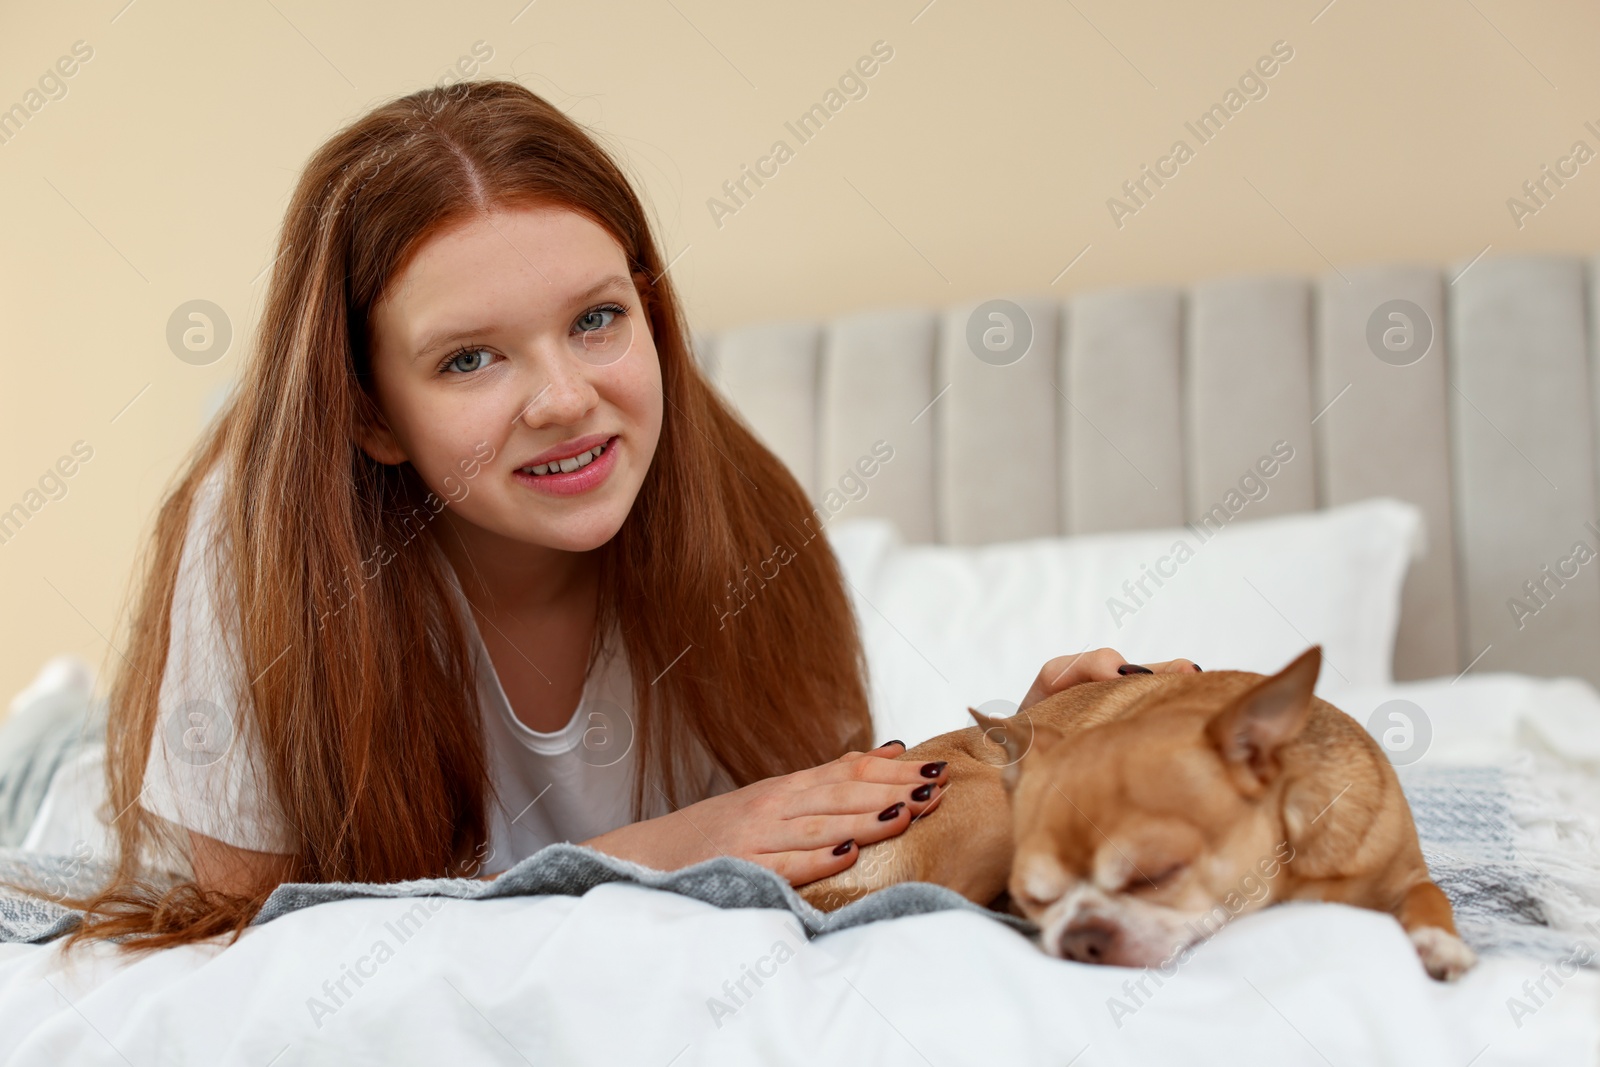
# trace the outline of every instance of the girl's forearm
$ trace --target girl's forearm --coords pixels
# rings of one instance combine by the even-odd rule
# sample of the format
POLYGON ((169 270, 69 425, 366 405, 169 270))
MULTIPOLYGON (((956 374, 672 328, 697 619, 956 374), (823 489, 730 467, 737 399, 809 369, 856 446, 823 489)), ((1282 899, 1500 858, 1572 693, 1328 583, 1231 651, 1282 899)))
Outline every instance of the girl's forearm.
POLYGON ((705 848, 693 848, 693 842, 684 839, 683 830, 694 834, 692 827, 681 825, 686 821, 675 814, 628 824, 584 841, 578 844, 616 857, 660 870, 674 870, 714 855, 698 834, 694 835, 705 848))
MULTIPOLYGON (((703 844, 703 839, 690 828, 683 826, 684 819, 674 819, 669 815, 626 825, 576 844, 613 856, 660 870, 673 870, 692 864, 715 854, 710 846, 697 850, 680 836, 685 829, 703 844)), ((493 881, 504 871, 492 873, 473 876, 476 880, 493 881)))

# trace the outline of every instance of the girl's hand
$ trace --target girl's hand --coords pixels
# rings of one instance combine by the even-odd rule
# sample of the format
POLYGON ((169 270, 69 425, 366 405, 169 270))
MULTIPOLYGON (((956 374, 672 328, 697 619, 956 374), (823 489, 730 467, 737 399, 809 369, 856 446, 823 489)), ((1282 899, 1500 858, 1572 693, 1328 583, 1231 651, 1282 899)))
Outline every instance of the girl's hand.
POLYGON ((1045 664, 1019 707, 1019 711, 1027 708, 1045 698, 1081 682, 1111 680, 1127 674, 1193 672, 1200 671, 1201 667, 1186 659, 1178 659, 1146 665, 1129 664, 1121 654, 1110 648, 1102 648, 1094 651, 1053 658, 1045 664))
POLYGON ((893 740, 866 753, 853 751, 818 767, 770 778, 684 807, 668 815, 626 826, 581 844, 661 869, 674 869, 721 855, 735 855, 775 871, 797 887, 839 872, 854 864, 861 846, 894 836, 937 807, 946 787, 946 769, 941 763, 894 759, 906 746, 893 740))

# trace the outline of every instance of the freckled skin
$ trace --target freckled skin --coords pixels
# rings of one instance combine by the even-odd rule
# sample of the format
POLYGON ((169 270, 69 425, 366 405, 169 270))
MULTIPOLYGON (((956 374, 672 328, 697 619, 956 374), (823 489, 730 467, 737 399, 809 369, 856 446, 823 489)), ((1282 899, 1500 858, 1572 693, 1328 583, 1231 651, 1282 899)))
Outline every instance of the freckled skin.
POLYGON ((1073 686, 1006 720, 943 734, 898 756, 909 761, 947 760, 950 784, 938 810, 894 838, 863 847, 856 864, 837 875, 799 888, 803 898, 830 911, 887 885, 912 880, 945 885, 976 902, 1041 921, 1055 918, 1042 906, 1018 904, 1029 895, 1011 876, 1039 855, 1068 882, 1098 887, 1107 913, 1135 928, 1130 944, 1154 946, 1157 934, 1215 906, 1233 891, 1247 912, 1283 900, 1324 900, 1393 913, 1411 935, 1434 977, 1454 977, 1472 964, 1471 952, 1457 941, 1449 901, 1430 879, 1398 778, 1383 751, 1354 719, 1314 696, 1302 727, 1266 757, 1259 776, 1223 757, 1208 725, 1267 680, 1249 672, 1217 671, 1198 674, 1154 674, 1073 686), (1119 881, 1130 865, 1165 865, 1180 858, 1185 867, 1169 884, 1126 889, 1119 881), (1263 859, 1292 855, 1261 878, 1263 859), (1014 730, 1013 759, 999 740, 1014 730), (1433 950, 1431 934, 1441 934, 1445 950, 1433 950))

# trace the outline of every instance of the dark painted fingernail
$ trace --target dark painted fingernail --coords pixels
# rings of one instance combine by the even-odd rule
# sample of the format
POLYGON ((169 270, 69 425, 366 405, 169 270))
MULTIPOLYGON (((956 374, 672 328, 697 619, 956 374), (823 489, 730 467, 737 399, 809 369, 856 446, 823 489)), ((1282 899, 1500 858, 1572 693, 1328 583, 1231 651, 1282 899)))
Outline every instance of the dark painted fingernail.
POLYGON ((920 772, 923 777, 932 778, 937 777, 947 765, 947 761, 928 762, 920 768, 920 772))
POLYGON ((934 783, 930 782, 920 786, 913 790, 910 795, 912 800, 919 802, 927 800, 931 795, 934 788, 934 783))
POLYGON ((1198 672, 1202 671, 1202 669, 1198 664, 1194 664, 1194 669, 1198 672))
POLYGON ((904 802, 898 802, 881 812, 878 817, 880 821, 889 821, 897 817, 900 812, 900 809, 904 807, 904 802))
POLYGON ((885 742, 877 747, 885 747, 889 745, 899 745, 903 748, 907 747, 903 741, 896 739, 885 742))
POLYGON ((849 839, 833 849, 832 852, 834 856, 841 856, 849 852, 854 843, 854 839, 849 839))
POLYGON ((1136 674, 1150 674, 1155 673, 1148 668, 1141 665, 1128 663, 1118 668, 1119 675, 1126 676, 1136 674))

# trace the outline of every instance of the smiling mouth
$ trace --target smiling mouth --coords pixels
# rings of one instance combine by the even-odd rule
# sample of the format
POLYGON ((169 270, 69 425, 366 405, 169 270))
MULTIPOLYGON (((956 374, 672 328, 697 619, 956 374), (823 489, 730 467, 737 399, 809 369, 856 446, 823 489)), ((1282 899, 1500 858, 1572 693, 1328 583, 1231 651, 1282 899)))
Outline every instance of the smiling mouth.
POLYGON ((570 473, 588 465, 601 456, 611 445, 613 438, 582 453, 556 461, 519 468, 520 472, 536 476, 570 473))

